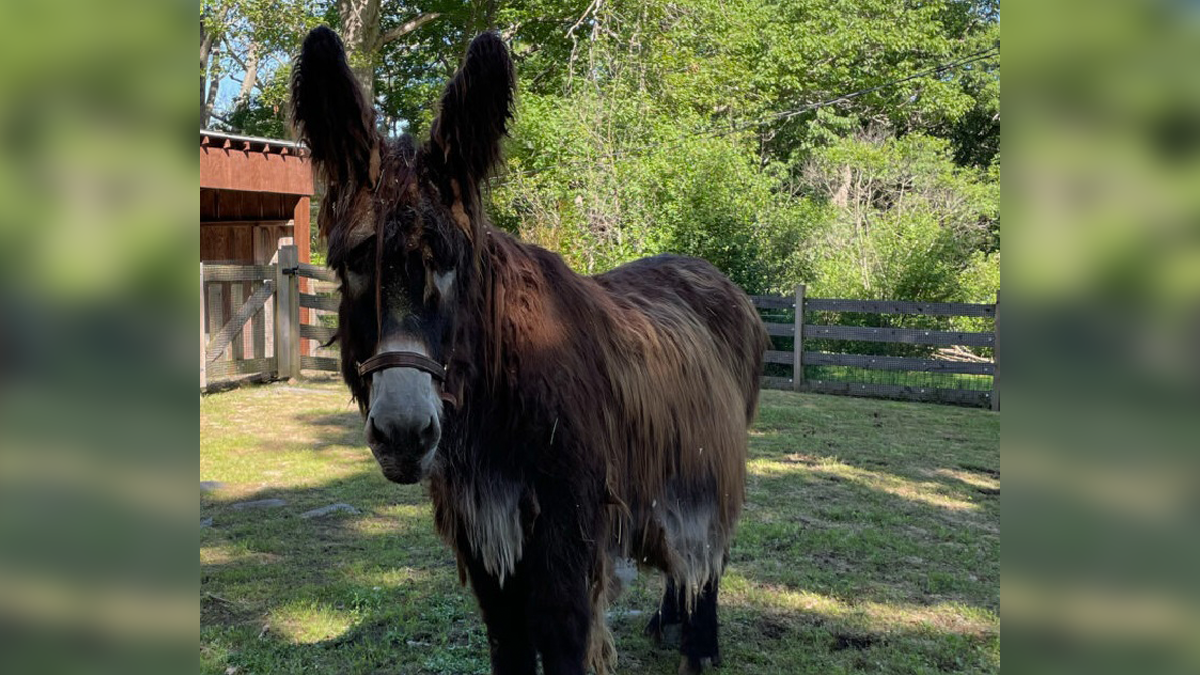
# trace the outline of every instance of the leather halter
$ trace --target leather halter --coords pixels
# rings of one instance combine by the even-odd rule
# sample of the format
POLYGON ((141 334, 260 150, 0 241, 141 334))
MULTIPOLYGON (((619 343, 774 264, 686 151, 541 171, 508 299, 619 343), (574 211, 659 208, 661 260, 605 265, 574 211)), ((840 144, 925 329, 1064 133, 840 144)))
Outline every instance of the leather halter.
MULTIPOLYGON (((379 353, 356 365, 360 377, 364 377, 374 372, 390 368, 399 367, 413 368, 427 373, 440 383, 445 383, 447 366, 429 357, 414 351, 387 351, 379 353)), ((377 218, 376 231, 375 301, 377 327, 377 345, 383 342, 383 295, 382 291, 384 222, 383 218, 377 218)), ((405 191, 414 180, 411 172, 404 175, 399 191, 405 191)), ((377 192, 382 181, 378 179, 372 190, 377 192)))

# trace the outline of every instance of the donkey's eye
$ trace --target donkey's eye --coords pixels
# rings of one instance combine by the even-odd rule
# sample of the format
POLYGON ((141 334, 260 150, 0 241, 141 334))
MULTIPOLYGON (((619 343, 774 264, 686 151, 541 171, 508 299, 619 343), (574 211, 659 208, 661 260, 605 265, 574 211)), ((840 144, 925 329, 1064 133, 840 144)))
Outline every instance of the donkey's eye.
POLYGON ((346 257, 346 268, 348 272, 359 274, 365 274, 369 272, 374 262, 374 248, 375 236, 372 235, 353 247, 346 257))

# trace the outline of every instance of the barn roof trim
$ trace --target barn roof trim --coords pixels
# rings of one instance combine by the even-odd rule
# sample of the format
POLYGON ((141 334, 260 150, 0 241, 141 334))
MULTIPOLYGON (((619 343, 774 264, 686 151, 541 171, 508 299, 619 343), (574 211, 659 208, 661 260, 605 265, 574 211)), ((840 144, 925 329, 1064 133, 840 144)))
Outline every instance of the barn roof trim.
POLYGON ((200 147, 206 147, 281 155, 294 155, 304 157, 308 156, 308 149, 302 144, 292 141, 240 135, 219 131, 200 129, 200 147))

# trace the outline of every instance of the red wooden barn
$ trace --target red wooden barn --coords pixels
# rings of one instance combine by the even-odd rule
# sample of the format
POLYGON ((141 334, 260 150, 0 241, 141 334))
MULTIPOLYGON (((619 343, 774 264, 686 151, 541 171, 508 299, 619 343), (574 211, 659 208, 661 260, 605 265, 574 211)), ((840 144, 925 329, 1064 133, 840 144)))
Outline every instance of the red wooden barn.
POLYGON ((294 243, 298 249, 300 262, 308 262, 310 251, 310 198, 313 193, 312 169, 306 150, 294 142, 241 136, 202 129, 200 136, 200 249, 202 262, 269 264, 280 243, 294 243))
MULTIPOLYGON (((310 200, 313 194, 312 166, 306 149, 294 142, 236 135, 218 131, 200 130, 200 258, 206 264, 265 265, 275 262, 280 245, 295 244, 300 262, 310 262, 310 200)), ((245 373, 229 361, 273 355, 272 308, 269 304, 240 329, 241 333, 219 359, 224 364, 209 369, 219 373, 222 366, 230 373, 245 373)), ((204 285, 204 323, 207 328, 206 338, 215 335, 249 295, 254 284, 213 281, 204 285)), ((301 353, 308 355, 315 353, 316 341, 302 340, 301 353)), ((300 291, 308 292, 310 285, 307 279, 300 279, 300 291)), ((301 309, 301 322, 310 320, 310 309, 301 309)))

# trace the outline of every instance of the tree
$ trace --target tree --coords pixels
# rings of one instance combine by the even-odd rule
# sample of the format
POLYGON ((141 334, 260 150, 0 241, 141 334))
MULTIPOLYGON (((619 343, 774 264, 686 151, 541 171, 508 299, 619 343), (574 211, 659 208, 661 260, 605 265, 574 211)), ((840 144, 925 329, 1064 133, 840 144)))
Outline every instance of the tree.
POLYGON ((520 81, 517 121, 507 148, 507 165, 492 185, 490 211, 496 224, 561 252, 578 270, 596 272, 641 255, 670 251, 705 256, 750 291, 784 292, 805 281, 816 294, 951 300, 990 282, 999 244, 999 116, 998 3, 987 1, 933 0, 916 4, 874 0, 514 0, 408 0, 388 4, 373 0, 209 0, 202 15, 202 100, 211 106, 214 80, 241 74, 239 96, 216 113, 228 129, 284 136, 289 57, 311 24, 326 22, 337 28, 388 132, 424 133, 435 112, 433 104, 475 33, 495 29, 510 46, 520 81))
POLYGON ((282 127, 283 93, 269 88, 286 78, 291 56, 308 30, 321 22, 320 5, 314 0, 209 0, 201 6, 201 35, 202 127, 208 127, 214 117, 224 127, 235 131, 255 133, 258 129, 244 127, 248 120, 257 121, 261 126, 270 118, 277 119, 282 127), (216 111, 216 100, 220 84, 226 77, 240 85, 227 110, 216 111), (271 115, 262 114, 269 108, 271 115))
POLYGON ((955 165, 952 158, 953 148, 948 141, 916 133, 897 138, 885 129, 875 128, 827 146, 805 161, 801 170, 811 197, 827 202, 833 209, 829 226, 811 243, 815 276, 811 292, 819 296, 887 299, 964 300, 960 275, 973 264, 973 255, 992 249, 992 225, 999 212, 998 185, 988 182, 984 172, 955 165))

